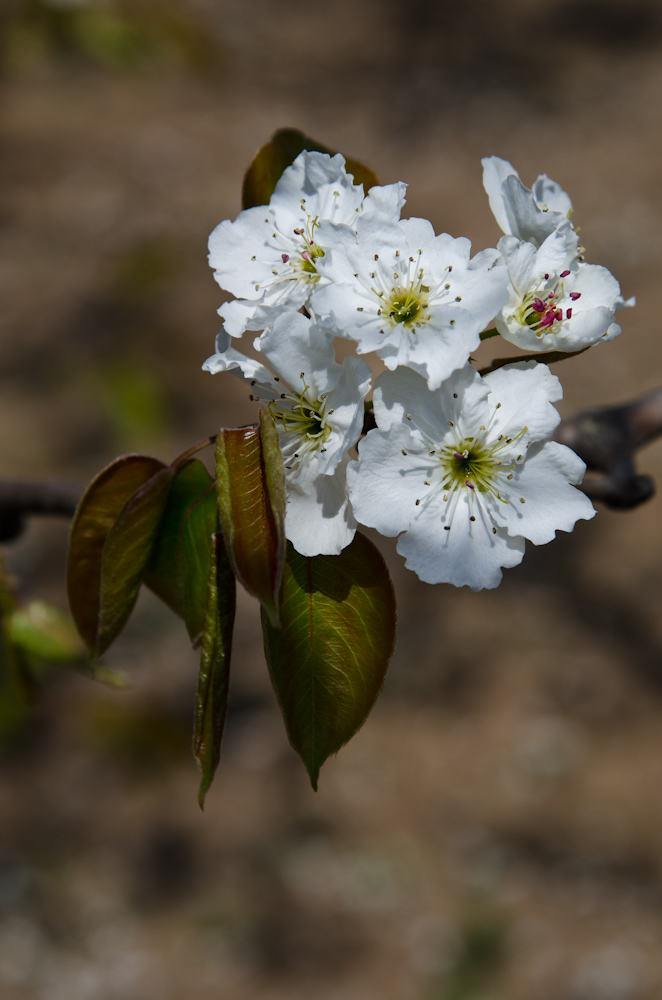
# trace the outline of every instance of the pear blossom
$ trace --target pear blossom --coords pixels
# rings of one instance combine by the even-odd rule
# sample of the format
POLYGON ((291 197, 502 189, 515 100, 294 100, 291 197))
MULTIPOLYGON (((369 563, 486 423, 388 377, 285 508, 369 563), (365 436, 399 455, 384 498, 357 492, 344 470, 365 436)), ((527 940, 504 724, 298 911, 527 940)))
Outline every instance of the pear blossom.
POLYGON ((581 252, 578 243, 578 236, 571 223, 572 203, 565 191, 545 174, 539 176, 530 190, 521 181, 517 172, 509 162, 496 156, 483 158, 483 182, 493 214, 504 234, 511 235, 540 247, 551 234, 558 232, 562 234, 569 256, 570 268, 581 252))
POLYGON ((226 330, 217 336, 216 353, 204 363, 203 369, 213 373, 229 371, 250 383, 252 400, 267 403, 277 426, 284 461, 287 501, 285 523, 286 536, 301 555, 338 554, 354 537, 356 525, 348 499, 346 480, 348 449, 356 443, 363 426, 364 400, 371 386, 371 371, 362 359, 347 357, 340 366, 335 359, 331 340, 325 332, 301 314, 292 311, 282 313, 260 339, 261 353, 272 369, 234 349, 226 330))
POLYGON ((567 254, 563 235, 556 230, 538 248, 513 236, 503 236, 497 245, 510 278, 508 302, 495 320, 496 328, 504 338, 522 348, 538 351, 577 351, 603 340, 612 340, 622 329, 614 320, 615 310, 633 302, 624 303, 618 282, 605 267, 579 262, 573 268, 567 254))
POLYGON ((445 381, 439 389, 432 393, 419 375, 405 367, 378 377, 373 397, 377 425, 359 445, 359 460, 348 471, 351 499, 356 519, 388 536, 400 535, 397 550, 422 580, 429 583, 447 582, 477 590, 498 586, 503 568, 517 565, 523 557, 526 538, 538 545, 551 541, 557 529, 571 531, 578 519, 590 519, 596 513, 587 497, 571 485, 581 482, 586 465, 568 448, 547 439, 561 418, 551 402, 562 398, 560 383, 547 367, 530 361, 506 366, 483 378, 468 364, 445 381))
POLYGON ((364 197, 363 184, 356 185, 346 170, 343 156, 303 151, 281 175, 268 206, 257 206, 241 212, 235 221, 225 220, 216 227, 209 238, 209 263, 215 270, 214 276, 221 287, 236 296, 237 300, 223 305, 219 310, 226 330, 232 336, 239 337, 246 329, 257 330, 264 328, 283 309, 297 309, 306 304, 319 280, 318 263, 326 254, 319 230, 325 219, 352 226, 361 215, 375 213, 397 221, 404 202, 406 185, 398 183, 382 187, 376 186, 364 197))
POLYGON ((496 249, 487 249, 470 258, 471 241, 446 234, 436 235, 430 221, 416 218, 393 222, 375 214, 359 219, 353 231, 348 226, 327 224, 321 227, 327 252, 317 268, 328 283, 316 289, 310 302, 313 312, 334 334, 356 340, 358 354, 375 351, 389 369, 404 365, 425 376, 431 389, 436 388, 455 370, 462 367, 480 342, 480 332, 508 300, 506 269, 494 266, 499 257, 496 249))

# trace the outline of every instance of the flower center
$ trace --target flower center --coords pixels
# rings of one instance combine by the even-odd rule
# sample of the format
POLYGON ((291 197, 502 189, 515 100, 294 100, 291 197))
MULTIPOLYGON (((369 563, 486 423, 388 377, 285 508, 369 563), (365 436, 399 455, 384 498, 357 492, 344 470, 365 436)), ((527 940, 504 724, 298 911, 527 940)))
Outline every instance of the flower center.
MULTIPOLYGON (((539 282, 524 295, 518 308, 515 313, 515 319, 521 325, 525 325, 532 329, 538 337, 550 333, 558 333, 563 319, 570 319, 572 315, 572 306, 566 310, 565 317, 563 310, 560 306, 560 301, 565 297, 563 281, 557 281, 553 287, 549 287, 546 283, 550 277, 546 274, 543 281, 539 282)), ((570 292, 570 298, 574 301, 579 298, 581 294, 570 292)), ((562 278, 568 275, 571 271, 567 270, 561 273, 562 278)))
POLYGON ((393 286, 388 297, 382 298, 381 312, 389 317, 393 325, 401 324, 408 327, 419 326, 429 318, 425 311, 428 301, 429 287, 422 283, 423 273, 421 268, 416 278, 411 284, 401 284, 393 286))
POLYGON ((331 433, 331 428, 324 423, 324 412, 325 404, 319 400, 309 400, 306 395, 309 386, 305 386, 303 392, 298 396, 288 393, 282 394, 281 399, 270 403, 269 408, 275 421, 288 433, 296 435, 299 447, 309 450, 313 450, 324 443, 331 433))
POLYGON ((312 218, 308 215, 306 221, 305 228, 301 227, 294 230, 295 235, 300 238, 301 246, 298 257, 292 260, 292 265, 298 270, 317 278, 316 259, 326 256, 325 251, 316 241, 315 232, 319 227, 319 217, 312 218))
POLYGON ((464 487, 484 493, 491 492, 497 494, 493 481, 496 474, 512 466, 505 466, 500 459, 501 441, 497 442, 490 447, 476 442, 473 438, 461 442, 457 447, 444 448, 439 457, 444 471, 444 487, 452 489, 464 487))

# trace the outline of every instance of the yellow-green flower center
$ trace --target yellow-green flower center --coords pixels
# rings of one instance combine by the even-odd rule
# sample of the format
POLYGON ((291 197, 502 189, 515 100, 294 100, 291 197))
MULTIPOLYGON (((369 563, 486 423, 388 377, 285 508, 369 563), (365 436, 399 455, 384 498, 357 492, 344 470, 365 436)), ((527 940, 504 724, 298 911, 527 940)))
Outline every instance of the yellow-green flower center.
POLYGON ((392 323, 410 326, 425 318, 423 315, 427 302, 428 287, 421 284, 420 279, 409 287, 392 288, 390 296, 386 303, 383 311, 387 313, 392 323))

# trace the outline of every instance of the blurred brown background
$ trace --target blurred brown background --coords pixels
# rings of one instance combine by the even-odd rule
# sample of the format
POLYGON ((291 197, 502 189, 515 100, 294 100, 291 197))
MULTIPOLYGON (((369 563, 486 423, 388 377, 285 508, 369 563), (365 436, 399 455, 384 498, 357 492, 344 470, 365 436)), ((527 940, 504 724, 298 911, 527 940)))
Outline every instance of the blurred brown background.
MULTIPOLYGON (((106 661, 128 675, 131 687, 117 691, 64 671, 40 689, 32 719, 0 754, 0 995, 7 1000, 171 1000, 657 1000, 662 994, 662 536, 659 498, 631 513, 606 513, 526 557, 497 591, 478 594, 420 584, 384 541, 399 595, 399 643, 384 694, 362 732, 323 771, 317 796, 285 738, 263 664, 256 606, 240 594, 232 696, 223 759, 203 816, 196 804, 197 776, 189 745, 196 662, 180 624, 148 593, 106 661)), ((213 344, 221 295, 205 261, 207 235, 217 222, 238 212, 242 174, 255 151, 278 126, 291 125, 372 165, 384 181, 409 181, 408 211, 483 248, 499 238, 481 187, 480 156, 494 153, 512 160, 527 184, 544 171, 570 191, 589 260, 607 265, 639 306, 623 315, 622 337, 558 368, 566 390, 562 413, 636 397, 662 383, 658 298, 662 268, 662 6, 654 0, 529 0, 269 2, 265 0, 3 0, 0 15, 0 476, 89 478, 120 451, 146 450, 168 459, 220 425, 253 419, 249 404, 236 382, 199 371, 213 344)), ((62 606, 66 524, 44 518, 7 551, 24 595, 41 594, 62 606)), ((641 455, 641 470, 662 476, 662 448, 656 443, 641 455)))

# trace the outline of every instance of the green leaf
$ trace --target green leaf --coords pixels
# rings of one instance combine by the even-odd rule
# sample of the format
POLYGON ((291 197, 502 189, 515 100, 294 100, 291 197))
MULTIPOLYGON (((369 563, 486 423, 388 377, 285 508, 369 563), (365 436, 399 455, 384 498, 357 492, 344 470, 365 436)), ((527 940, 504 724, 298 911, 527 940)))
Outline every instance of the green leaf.
MULTIPOLYGON (((259 150, 248 169, 244 179, 242 191, 242 205, 244 209, 269 203, 278 181, 284 171, 302 151, 317 151, 333 155, 334 151, 328 147, 308 137, 298 130, 289 128, 277 130, 270 140, 259 150)), ((379 184, 379 180, 372 170, 360 162, 346 157, 346 170, 353 176, 355 184, 363 184, 365 193, 374 185, 379 184)))
POLYGON ((101 655, 111 644, 123 628, 134 606, 142 580, 158 531, 167 500, 174 473, 172 468, 168 467, 159 470, 130 497, 120 512, 106 539, 101 556, 101 576, 99 602, 99 620, 96 644, 96 656, 101 655))
POLYGON ((218 531, 217 499, 213 479, 203 464, 197 460, 192 460, 182 467, 174 477, 154 548, 143 580, 185 623, 192 642, 197 645, 201 638, 205 621, 212 535, 218 531))
POLYGON ((246 589, 260 600, 275 625, 278 620, 278 601, 285 555, 284 519, 285 515, 285 486, 283 465, 276 428, 268 410, 261 409, 259 426, 220 430, 217 438, 216 457, 217 485, 220 516, 227 552, 235 573, 246 589))
POLYGON ((369 714, 382 687, 395 644, 396 607, 394 593, 386 565, 380 553, 364 535, 357 533, 352 543, 338 556, 302 557, 289 544, 281 597, 281 629, 274 628, 263 613, 265 653, 291 745, 301 758, 309 773, 312 785, 316 790, 320 768, 329 755, 336 753, 355 734, 369 714))
POLYGON ((67 588, 71 612, 79 632, 92 654, 99 653, 100 599, 101 593, 102 557, 107 539, 125 505, 133 495, 156 475, 166 469, 165 464, 155 458, 139 455, 125 455, 115 460, 94 479, 86 491, 77 509, 71 529, 67 570, 67 588))
POLYGON ((220 534, 215 534, 211 538, 207 600, 201 651, 200 667, 196 697, 193 749, 201 771, 201 779, 198 798, 201 809, 219 763, 221 742, 227 707, 228 687, 232 633, 235 611, 236 588, 233 574, 220 534))
POLYGON ((70 618, 57 608, 44 600, 34 600, 25 605, 18 607, 7 618, 7 633, 10 641, 27 653, 42 659, 59 662, 69 662, 79 660, 85 655, 85 648, 70 618))

